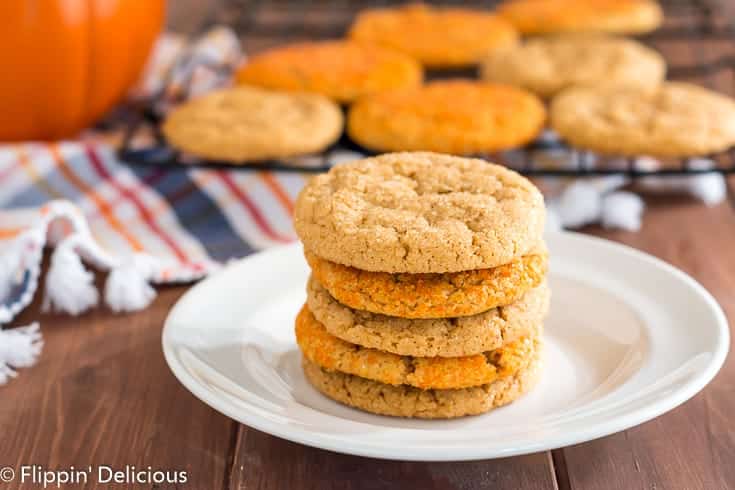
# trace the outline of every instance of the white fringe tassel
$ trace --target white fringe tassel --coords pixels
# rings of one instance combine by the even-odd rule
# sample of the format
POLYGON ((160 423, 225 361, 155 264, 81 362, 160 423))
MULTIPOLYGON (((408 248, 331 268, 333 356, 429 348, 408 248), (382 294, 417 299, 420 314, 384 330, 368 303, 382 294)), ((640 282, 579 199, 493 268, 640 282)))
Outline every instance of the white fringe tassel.
MULTIPOLYGON (((642 191, 660 193, 684 193, 698 199, 708 206, 714 206, 724 201, 727 196, 727 185, 723 175, 715 173, 705 173, 697 175, 671 177, 647 176, 639 179, 638 185, 642 191)), ((644 171, 658 170, 661 166, 659 161, 650 157, 640 157, 635 161, 636 169, 644 171)), ((694 158, 689 161, 690 168, 700 170, 712 168, 716 163, 710 159, 702 158, 694 158)))
POLYGON ((18 284, 20 278, 18 273, 21 269, 22 253, 22 249, 25 244, 22 240, 17 240, 10 244, 9 249, 5 250, 0 256, 0 303, 8 297, 14 286, 18 284))
POLYGON ((565 188, 557 198, 547 200, 547 229, 572 228, 579 228, 592 223, 599 223, 606 228, 622 229, 628 231, 640 231, 642 215, 645 208, 643 200, 638 196, 630 192, 616 191, 621 187, 628 183, 628 178, 620 176, 612 176, 595 179, 579 180, 574 181, 565 188))
POLYGON ((43 347, 43 343, 38 323, 34 323, 27 326, 4 330, 0 330, 0 385, 7 383, 7 381, 17 375, 16 369, 28 367, 32 366, 36 361, 43 347))
POLYGON ((77 244, 79 235, 72 235, 58 244, 52 255, 49 269, 46 276, 45 295, 43 307, 43 311, 58 311, 77 315, 98 304, 99 295, 94 283, 94 275, 89 271, 85 269, 80 257, 75 248, 77 244))
POLYGON ((105 302, 113 312, 129 312, 141 310, 147 307, 156 296, 156 291, 148 282, 154 272, 154 259, 146 255, 138 254, 111 270, 107 278, 105 288, 105 302))

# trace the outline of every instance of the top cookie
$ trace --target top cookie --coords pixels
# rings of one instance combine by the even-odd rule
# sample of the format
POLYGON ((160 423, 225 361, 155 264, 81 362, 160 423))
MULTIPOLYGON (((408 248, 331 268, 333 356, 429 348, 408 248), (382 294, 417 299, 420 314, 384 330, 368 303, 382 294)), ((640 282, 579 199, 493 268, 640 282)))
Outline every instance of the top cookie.
POLYGON ((521 45, 494 53, 487 57, 481 67, 482 77, 486 80, 517 85, 545 97, 551 96, 565 88, 572 86, 589 86, 616 85, 636 87, 645 90, 653 90, 663 81, 666 67, 663 57, 657 52, 634 40, 596 35, 565 35, 532 39, 521 45))
POLYGON ((518 30, 525 34, 543 34, 571 32, 645 33, 658 28, 662 22, 663 16, 660 6, 654 0, 506 0, 499 8, 498 12, 516 26, 518 30))
POLYGON ((528 180, 507 168, 484 161, 431 153, 395 153, 369 158, 338 166, 310 181, 298 196, 295 212, 295 228, 306 249, 327 260, 369 271, 416 273, 440 273, 497 267, 529 253, 542 240, 545 212, 543 198, 538 189, 528 180))
POLYGON ((256 85, 274 89, 320 93, 341 103, 348 103, 361 96, 389 90, 420 85, 423 75, 421 66, 417 61, 402 53, 378 46, 348 41, 323 41, 298 43, 276 48, 254 56, 236 74, 237 83, 256 85))
POLYGON ((422 4, 415 4, 401 7, 376 9, 369 9, 360 13, 350 30, 349 35, 352 39, 380 44, 408 54, 429 67, 436 68, 462 67, 475 64, 491 51, 516 44, 518 37, 516 29, 507 21, 498 16, 483 11, 458 8, 435 8, 422 4))
POLYGON ((524 90, 507 85, 459 79, 433 82, 421 87, 382 93, 360 99, 351 107, 348 117, 348 133, 353 140, 364 147, 376 151, 429 151, 465 155, 497 151, 520 146, 532 140, 541 130, 545 122, 546 112, 543 103, 534 95, 524 90))
POLYGON ((721 151, 735 145, 735 100, 728 97, 691 84, 671 82, 666 82, 653 92, 647 92, 631 89, 620 89, 608 90, 588 88, 574 88, 563 92, 553 100, 551 108, 551 125, 561 137, 575 146, 606 154, 621 155, 646 155, 666 157, 678 157, 700 155, 721 151))
POLYGON ((178 107, 168 115, 161 130, 173 146, 201 157, 236 162, 254 161, 322 151, 340 137, 343 126, 343 116, 340 108, 334 102, 320 95, 304 93, 279 93, 245 86, 213 92, 190 101, 178 107))

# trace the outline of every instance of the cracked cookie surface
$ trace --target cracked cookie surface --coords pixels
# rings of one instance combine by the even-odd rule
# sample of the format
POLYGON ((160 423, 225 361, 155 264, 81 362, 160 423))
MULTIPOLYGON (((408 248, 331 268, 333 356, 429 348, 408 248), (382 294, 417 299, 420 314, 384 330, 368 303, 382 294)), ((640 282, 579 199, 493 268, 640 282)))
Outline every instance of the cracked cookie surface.
POLYGON ((305 255, 315 279, 340 303, 355 309, 397 317, 415 319, 446 318, 475 315, 497 307, 512 304, 530 290, 540 285, 546 275, 548 258, 545 252, 523 256, 498 267, 450 273, 425 273, 421 274, 370 272, 325 260, 307 251, 305 255))
POLYGON ((317 321, 321 323, 329 333, 347 342, 400 355, 426 357, 438 356, 453 357, 478 354, 499 348, 522 337, 532 335, 540 329, 549 307, 550 292, 545 283, 527 292, 517 301, 508 306, 496 308, 473 316, 453 318, 423 319, 406 319, 377 314, 350 308, 339 303, 314 279, 310 278, 307 288, 307 305, 317 321))
POLYGON ((540 376, 542 360, 540 349, 534 352, 528 363, 512 375, 481 386, 458 389, 441 389, 425 390, 405 385, 394 386, 337 371, 326 370, 305 358, 302 362, 303 370, 308 381, 319 391, 326 396, 343 404, 369 412, 384 415, 433 419, 457 417, 480 414, 512 402, 531 390, 536 384, 540 376))
POLYGON ((357 17, 349 32, 350 37, 358 41, 376 43, 408 54, 427 66, 434 68, 459 67, 475 64, 492 50, 503 48, 514 45, 518 38, 517 30, 506 20, 485 11, 460 8, 438 8, 422 4, 415 4, 398 7, 363 10, 357 17))
POLYGON ((634 40, 598 35, 565 35, 531 39, 523 44, 490 54, 481 65, 482 76, 485 80, 520 86, 544 97, 549 97, 566 88, 576 86, 586 86, 617 85, 635 87, 644 90, 654 90, 664 79, 666 67, 663 57, 657 52, 634 40))
POLYGON ((314 92, 324 95, 341 103, 349 103, 364 95, 420 85, 423 79, 422 67, 416 60, 404 54, 379 46, 362 44, 357 42, 336 40, 336 41, 302 42, 279 47, 254 55, 247 62, 236 74, 237 83, 254 85, 280 90, 314 92))
POLYGON ((456 79, 432 82, 420 87, 381 93, 359 99, 352 105, 348 114, 347 132, 354 141, 364 147, 377 152, 396 151, 431 151, 459 155, 468 155, 492 152, 521 146, 536 137, 543 127, 546 117, 546 111, 542 102, 533 94, 520 88, 480 81, 456 79))
POLYGON ((524 34, 546 34, 566 32, 586 32, 641 33, 652 31, 661 25, 663 18, 661 7, 654 0, 507 0, 499 6, 498 13, 515 25, 518 30, 524 34))
POLYGON ((665 82, 656 91, 650 92, 624 88, 611 90, 587 88, 574 88, 561 92, 551 103, 551 124, 561 137, 575 146, 606 154, 621 155, 646 155, 666 157, 678 157, 707 154, 722 151, 735 145, 735 100, 724 95, 690 84, 678 82, 665 82))
POLYGON ((545 214, 543 198, 539 190, 528 180, 507 168, 481 160, 420 152, 388 154, 336 166, 327 173, 315 177, 306 185, 297 198, 294 216, 295 229, 304 246, 326 260, 370 271, 418 273, 438 273, 490 268, 505 264, 528 253, 542 240, 545 214))
POLYGON ((502 348, 477 355, 447 358, 437 357, 419 357, 403 356, 368 348, 346 342, 328 333, 324 326, 316 320, 306 304, 297 316, 295 328, 297 342, 304 356, 321 367, 330 370, 335 370, 392 385, 406 384, 423 389, 437 389, 460 388, 483 385, 511 375, 527 364, 537 347, 538 337, 526 337, 507 344, 502 348))
POLYGON ((323 150, 339 138, 343 127, 343 116, 339 107, 329 99, 315 94, 299 93, 279 93, 252 87, 243 86, 216 91, 185 103, 173 110, 166 118, 162 130, 168 141, 172 146, 200 157, 237 162, 253 161, 318 152, 323 150))

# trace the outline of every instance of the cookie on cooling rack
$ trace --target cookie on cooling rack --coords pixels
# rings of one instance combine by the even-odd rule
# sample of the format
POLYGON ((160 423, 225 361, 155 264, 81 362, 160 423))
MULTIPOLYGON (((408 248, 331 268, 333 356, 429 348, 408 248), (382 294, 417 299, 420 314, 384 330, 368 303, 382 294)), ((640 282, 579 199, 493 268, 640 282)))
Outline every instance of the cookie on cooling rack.
POLYGON ((731 98, 692 84, 676 82, 666 82, 654 91, 644 91, 628 88, 574 88, 564 91, 553 99, 551 107, 551 125, 561 137, 572 145, 604 154, 633 156, 646 155, 665 157, 682 157, 707 154, 723 151, 735 145, 735 101, 731 98))
POLYGON ((422 4, 416 4, 399 7, 364 10, 358 15, 350 30, 349 35, 354 40, 379 44, 406 53, 430 68, 449 68, 469 66, 476 64, 489 52, 515 45, 518 38, 517 30, 507 21, 498 16, 485 11, 456 8, 437 8, 422 4))
POLYGON ((298 93, 279 93, 252 87, 241 86, 214 92, 187 102, 173 110, 166 118, 162 130, 168 142, 174 147, 199 157, 236 163, 264 160, 319 152, 324 150, 340 137, 343 127, 343 115, 340 107, 325 97, 316 94, 298 93))
POLYGON ((600 35, 583 35, 564 35, 531 39, 523 44, 490 54, 481 65, 482 78, 489 81, 511 84, 522 87, 544 97, 549 97, 566 88, 576 86, 618 85, 635 87, 642 90, 653 90, 663 81, 666 69, 665 61, 659 53, 634 40, 600 35))
POLYGON ((290 44, 255 55, 236 74, 237 82, 280 90, 313 92, 324 95, 341 103, 348 103, 364 95, 401 88, 417 86, 422 83, 423 75, 421 66, 417 61, 402 53, 379 46, 340 40, 290 44))
POLYGON ((348 117, 348 133, 355 142, 370 150, 381 152, 390 151, 431 151, 463 155, 491 152, 521 146, 534 139, 543 127, 546 115, 543 103, 534 95, 524 90, 510 86, 466 80, 449 80, 433 82, 421 87, 387 92, 361 98, 351 107, 348 117))
POLYGON ((518 30, 524 34, 544 34, 570 32, 644 33, 654 30, 662 24, 663 14, 659 4, 652 0, 505 0, 498 9, 498 13, 515 25, 518 30))

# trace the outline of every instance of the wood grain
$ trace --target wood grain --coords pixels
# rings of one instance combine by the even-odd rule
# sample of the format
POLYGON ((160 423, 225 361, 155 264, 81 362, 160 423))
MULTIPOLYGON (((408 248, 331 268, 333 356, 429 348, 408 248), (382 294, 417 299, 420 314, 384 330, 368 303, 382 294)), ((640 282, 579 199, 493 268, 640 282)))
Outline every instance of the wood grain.
MULTIPOLYGON (((163 288, 154 304, 144 312, 128 315, 113 315, 101 308, 77 318, 58 315, 41 315, 38 300, 16 320, 18 325, 39 319, 43 327, 45 346, 38 365, 22 371, 21 377, 0 388, 0 467, 7 465, 17 469, 23 464, 36 464, 48 468, 88 467, 106 464, 122 468, 126 465, 188 471, 191 488, 223 488, 230 465, 228 459, 235 423, 198 401, 175 380, 165 364, 161 347, 161 327, 168 310, 186 288, 163 288)), ((17 483, 0 488, 37 488, 29 485, 24 487, 17 483)), ((85 488, 106 488, 91 484, 85 488)))
MULTIPOLYGON (((729 418, 735 411, 735 361, 731 355, 714 381, 695 397, 678 408, 646 424, 606 438, 564 449, 563 453, 571 489, 621 489, 644 488, 707 490, 732 488, 735 483, 735 439, 735 426, 729 418)), ((719 301, 729 319, 735 318, 735 257, 732 246, 735 241, 735 213, 728 203, 711 209, 683 200, 653 200, 642 231, 636 234, 590 230, 596 234, 633 246, 657 256, 680 268, 700 281, 719 301)))
MULTIPOLYGON (((718 489, 735 488, 735 426, 730 419, 735 410, 735 361, 730 358, 717 378, 703 392, 670 413, 623 433, 556 451, 500 460, 459 463, 414 463, 385 461, 341 455, 284 441, 236 423, 208 408, 179 385, 165 365, 160 345, 161 324, 167 312, 186 287, 162 288, 155 303, 144 312, 119 316, 99 309, 78 318, 41 314, 38 300, 13 323, 20 324, 41 319, 47 344, 38 366, 23 370, 21 377, 0 389, 0 465, 38 464, 50 468, 107 464, 187 470, 191 482, 181 488, 208 489, 379 489, 402 488, 443 489, 718 489)), ((650 198, 641 233, 610 232, 595 228, 584 230, 647 251, 690 273, 715 295, 731 319, 735 317, 735 212, 727 203, 711 209, 687 199, 650 198)), ((223 0, 211 3, 182 0, 171 3, 170 24, 187 33, 197 32, 205 22, 238 19, 233 25, 254 30, 243 40, 249 53, 290 39, 333 36, 342 31, 351 14, 348 2, 314 2, 305 17, 289 3, 240 2, 223 0), (281 29, 284 14, 291 17, 291 24, 281 29)), ((697 42, 656 39, 652 42, 677 66, 690 66, 732 55, 733 43, 720 40, 697 42)), ((733 94, 733 72, 726 70, 693 80, 733 94)), ((690 27, 697 10, 668 18, 667 27, 690 27)), ((33 488, 16 484, 0 488, 33 488)))
POLYGON ((549 453, 540 453, 526 456, 488 461, 452 463, 429 463, 388 461, 344 455, 306 447, 273 437, 253 429, 241 427, 235 454, 230 489, 289 490, 293 489, 316 490, 393 489, 410 489, 439 490, 466 489, 481 490, 556 489, 549 453))

